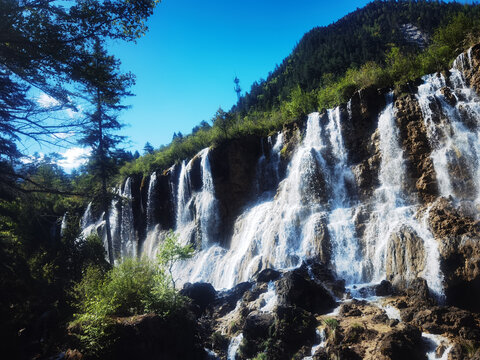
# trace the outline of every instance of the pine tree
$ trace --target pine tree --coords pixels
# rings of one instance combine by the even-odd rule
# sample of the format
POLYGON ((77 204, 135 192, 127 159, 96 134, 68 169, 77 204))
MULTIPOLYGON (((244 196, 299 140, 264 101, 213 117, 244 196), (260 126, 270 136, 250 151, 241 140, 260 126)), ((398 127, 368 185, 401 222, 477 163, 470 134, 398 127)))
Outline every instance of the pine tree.
POLYGON ((154 151, 154 149, 152 145, 148 142, 145 143, 147 144, 145 144, 143 149, 144 153, 144 155, 147 154, 152 154, 154 151))
POLYGON ((81 143, 92 148, 92 152, 89 163, 89 171, 100 184, 100 193, 97 198, 105 217, 105 228, 107 239, 109 262, 114 263, 113 245, 109 217, 109 208, 113 195, 108 190, 109 181, 116 171, 115 160, 115 155, 117 148, 123 137, 114 134, 114 132, 121 129, 122 125, 117 118, 117 112, 127 107, 120 103, 124 97, 131 95, 127 89, 133 84, 134 80, 132 74, 120 74, 118 71, 120 63, 113 57, 108 55, 101 45, 100 41, 96 41, 92 54, 85 54, 84 65, 77 75, 78 81, 83 83, 85 92, 92 107, 91 111, 87 112, 87 120, 84 131, 85 136, 81 139, 81 143))

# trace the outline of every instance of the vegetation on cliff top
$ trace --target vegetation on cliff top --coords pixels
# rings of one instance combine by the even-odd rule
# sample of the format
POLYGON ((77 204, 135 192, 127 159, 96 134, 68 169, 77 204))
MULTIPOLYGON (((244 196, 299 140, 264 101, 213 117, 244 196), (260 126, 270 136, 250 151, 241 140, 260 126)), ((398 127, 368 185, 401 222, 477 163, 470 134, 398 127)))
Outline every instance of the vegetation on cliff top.
POLYGON ((365 7, 350 14, 328 27, 316 28, 305 35, 288 58, 265 79, 253 84, 250 92, 246 93, 229 112, 219 109, 211 120, 213 126, 197 126, 189 136, 176 135, 170 144, 126 164, 120 171, 122 177, 137 173, 147 174, 156 170, 163 171, 175 163, 192 156, 203 148, 217 144, 227 139, 250 135, 266 136, 280 129, 286 123, 300 119, 310 112, 330 108, 345 102, 358 90, 369 86, 384 87, 399 86, 427 74, 448 69, 455 57, 478 39, 480 19, 480 6, 420 1, 375 1, 365 7), (406 39, 401 30, 402 24, 413 24, 431 37, 427 48, 421 48, 406 39))

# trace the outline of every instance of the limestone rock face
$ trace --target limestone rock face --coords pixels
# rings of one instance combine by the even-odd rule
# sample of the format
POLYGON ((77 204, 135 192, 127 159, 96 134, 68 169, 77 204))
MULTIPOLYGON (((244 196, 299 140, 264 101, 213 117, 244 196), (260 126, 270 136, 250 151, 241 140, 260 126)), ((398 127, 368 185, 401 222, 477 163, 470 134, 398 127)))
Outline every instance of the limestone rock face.
POLYGON ((467 55, 467 61, 471 60, 472 64, 468 64, 469 66, 465 69, 464 74, 467 80, 470 84, 476 91, 476 92, 480 94, 480 71, 477 70, 480 68, 480 44, 476 44, 478 45, 473 46, 470 52, 470 56, 467 55))
POLYGON ((355 93, 351 100, 348 108, 342 110, 349 112, 349 116, 344 116, 342 123, 342 133, 344 137, 345 145, 348 152, 348 158, 352 165, 352 171, 355 177, 358 195, 364 200, 368 199, 373 193, 374 189, 378 186, 378 174, 380 163, 378 132, 376 129, 378 115, 385 105, 385 90, 380 90, 370 87, 355 93))
POLYGON ((386 265, 386 270, 387 278, 391 280, 396 287, 405 288, 410 280, 417 277, 423 270, 425 266, 425 254, 422 240, 410 226, 403 226, 398 232, 392 234, 388 243, 386 265))
POLYGON ((457 209, 452 205, 450 201, 444 198, 440 198, 434 204, 429 213, 429 221, 431 229, 439 243, 439 247, 441 258, 441 266, 445 279, 445 291, 448 301, 452 304, 476 311, 480 311, 480 304, 478 301, 480 294, 480 225, 478 221, 461 212, 462 209, 457 209))
POLYGON ((223 237, 217 242, 228 247, 227 239, 230 239, 232 234, 234 221, 248 203, 252 200, 257 162, 261 152, 261 138, 252 136, 240 139, 235 139, 224 142, 217 147, 211 150, 210 157, 212 176, 214 182, 215 192, 219 205, 219 217, 222 219, 220 233, 223 237))
POLYGON ((427 138, 427 134, 420 107, 413 94, 407 94, 399 98, 395 101, 396 115, 396 120, 399 127, 401 139, 405 153, 407 170, 409 184, 404 184, 405 187, 414 187, 418 192, 422 200, 426 202, 432 201, 437 194, 436 177, 432 161, 430 157, 431 149, 427 138))

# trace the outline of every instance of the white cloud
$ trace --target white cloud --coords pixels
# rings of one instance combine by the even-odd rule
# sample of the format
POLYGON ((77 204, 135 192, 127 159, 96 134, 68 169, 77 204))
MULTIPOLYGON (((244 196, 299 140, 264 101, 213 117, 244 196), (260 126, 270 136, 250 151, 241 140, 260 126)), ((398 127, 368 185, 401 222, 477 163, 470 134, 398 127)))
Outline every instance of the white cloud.
POLYGON ((41 106, 45 108, 49 108, 60 105, 60 103, 55 99, 49 95, 45 93, 42 93, 37 99, 37 103, 41 106))
POLYGON ((66 139, 75 135, 76 134, 72 131, 68 132, 63 132, 55 133, 51 134, 51 137, 58 139, 66 139))
MULTIPOLYGON (((61 167, 67 172, 70 172, 74 169, 79 167, 87 162, 91 152, 90 148, 73 147, 68 149, 58 154, 62 156, 62 159, 58 160, 56 164, 61 167)), ((21 157, 20 161, 25 164, 30 164, 36 161, 41 161, 45 159, 46 155, 40 152, 41 153, 37 153, 37 158, 32 155, 21 157)))
POLYGON ((86 163, 91 152, 90 148, 73 147, 60 154, 64 158, 58 161, 58 165, 62 167, 67 171, 70 171, 86 163))

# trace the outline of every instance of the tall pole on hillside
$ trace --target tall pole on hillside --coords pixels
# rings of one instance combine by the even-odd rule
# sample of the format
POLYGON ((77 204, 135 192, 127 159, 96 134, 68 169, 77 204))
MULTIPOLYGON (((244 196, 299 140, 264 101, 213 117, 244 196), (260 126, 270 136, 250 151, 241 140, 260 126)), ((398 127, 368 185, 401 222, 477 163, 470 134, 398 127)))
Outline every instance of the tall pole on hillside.
POLYGON ((237 96, 237 104, 240 100, 241 94, 241 88, 239 84, 240 81, 237 76, 235 76, 234 81, 235 85, 234 90, 236 92, 237 96))

